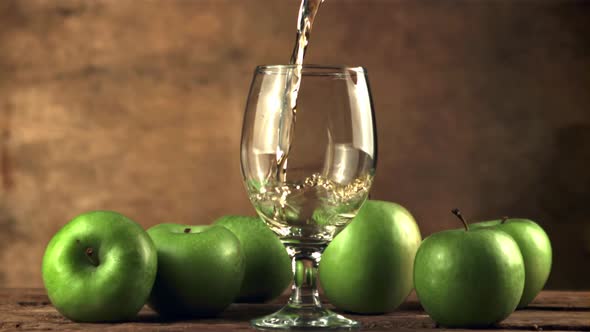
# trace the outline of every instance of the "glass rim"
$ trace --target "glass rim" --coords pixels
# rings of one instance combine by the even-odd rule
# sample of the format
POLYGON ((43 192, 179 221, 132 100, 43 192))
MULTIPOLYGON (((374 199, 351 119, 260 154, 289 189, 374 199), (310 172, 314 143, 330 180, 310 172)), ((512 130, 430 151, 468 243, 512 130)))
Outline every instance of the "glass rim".
POLYGON ((340 76, 349 74, 351 72, 366 75, 367 71, 364 67, 360 66, 332 65, 304 64, 302 65, 292 64, 277 64, 273 65, 260 65, 256 66, 255 72, 263 74, 274 74, 283 75, 296 68, 301 68, 302 72, 302 75, 340 76))

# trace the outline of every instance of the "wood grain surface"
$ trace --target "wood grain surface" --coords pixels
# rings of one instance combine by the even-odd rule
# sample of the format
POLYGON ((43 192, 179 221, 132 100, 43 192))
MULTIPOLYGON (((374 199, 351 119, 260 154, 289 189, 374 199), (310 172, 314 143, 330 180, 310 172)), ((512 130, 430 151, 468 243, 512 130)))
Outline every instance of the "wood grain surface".
MULTIPOLYGON (((269 304, 234 304, 217 318, 186 321, 163 321, 147 307, 142 310, 135 321, 115 324, 81 324, 72 322, 60 315, 50 303, 43 289, 0 289, 0 330, 31 331, 39 330, 52 331, 79 330, 102 331, 223 331, 253 330, 249 327, 249 320, 278 310, 287 297, 283 296, 269 304)), ((543 291, 528 308, 517 311, 505 320, 493 327, 493 329, 547 331, 559 330, 578 331, 590 331, 590 292, 569 292, 543 291)), ((380 331, 424 331, 441 330, 421 308, 415 295, 411 294, 405 303, 391 314, 365 316, 345 314, 363 323, 363 330, 380 331)), ((476 331, 474 330, 452 329, 451 331, 476 331)))
MULTIPOLYGON (((293 41, 298 0, 140 0, 1 0, 0 9, 0 287, 41 287, 40 266, 44 248, 53 234, 77 214, 97 208, 119 211, 146 227, 163 222, 205 224, 224 214, 254 214, 242 184, 239 161, 239 145, 243 109, 254 67, 258 64, 285 63, 289 58, 293 41)), ((308 53, 309 63, 363 65, 368 69, 374 100, 379 138, 378 169, 371 198, 400 202, 414 214, 424 235, 460 226, 448 211, 459 206, 471 221, 507 216, 527 216, 539 222, 548 232, 554 247, 554 267, 547 287, 565 289, 590 289, 590 265, 578 263, 590 260, 590 171, 590 2, 581 0, 474 1, 356 0, 327 0, 319 12, 308 53)))

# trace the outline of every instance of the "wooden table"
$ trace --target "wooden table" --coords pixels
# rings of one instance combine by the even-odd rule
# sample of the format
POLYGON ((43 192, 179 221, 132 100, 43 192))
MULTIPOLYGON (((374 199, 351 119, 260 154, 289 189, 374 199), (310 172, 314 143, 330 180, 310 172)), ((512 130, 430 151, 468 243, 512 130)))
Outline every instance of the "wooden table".
MULTIPOLYGON (((278 301, 268 304, 234 304, 218 318, 187 321, 166 321, 159 319, 157 315, 147 307, 142 310, 135 321, 115 324, 80 324, 72 322, 60 315, 50 303, 43 289, 0 289, 0 331, 29 331, 34 330, 57 331, 75 330, 92 331, 223 331, 251 330, 248 320, 270 313, 278 309, 286 298, 282 296, 278 301)), ((527 309, 517 311, 494 328, 499 329, 517 331, 529 330, 546 331, 562 330, 573 331, 590 331, 590 292, 543 291, 527 309)), ((436 325, 421 308, 413 293, 400 308, 389 314, 365 316, 355 315, 346 315, 362 322, 364 330, 379 331, 424 331, 436 329, 436 325)), ((452 331, 475 331, 469 330, 453 329, 452 331)))

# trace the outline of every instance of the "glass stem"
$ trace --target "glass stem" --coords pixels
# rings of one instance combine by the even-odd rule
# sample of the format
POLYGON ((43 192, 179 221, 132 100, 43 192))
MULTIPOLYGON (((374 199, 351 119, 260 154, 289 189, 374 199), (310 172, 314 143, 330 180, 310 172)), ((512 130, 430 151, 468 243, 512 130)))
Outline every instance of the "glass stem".
POLYGON ((292 259, 292 266, 294 277, 294 282, 292 288, 292 293, 288 305, 292 307, 305 309, 320 308, 322 307, 317 286, 318 268, 319 263, 324 247, 303 248, 299 247, 293 247, 287 246, 287 250, 292 259))

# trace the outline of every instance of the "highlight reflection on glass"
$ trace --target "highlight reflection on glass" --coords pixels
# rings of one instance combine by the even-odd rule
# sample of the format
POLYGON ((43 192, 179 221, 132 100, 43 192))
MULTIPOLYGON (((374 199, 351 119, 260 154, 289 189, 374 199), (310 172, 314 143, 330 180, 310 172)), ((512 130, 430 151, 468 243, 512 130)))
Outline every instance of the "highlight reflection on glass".
POLYGON ((331 67, 286 65, 282 66, 261 66, 256 69, 247 104, 242 132, 241 155, 242 172, 249 197, 259 215, 284 243, 293 261, 296 282, 289 303, 280 311, 252 322, 257 327, 269 328, 306 327, 358 327, 358 323, 324 309, 321 305, 315 285, 316 268, 324 248, 354 217, 366 199, 373 180, 376 161, 376 140, 375 125, 370 93, 364 69, 359 67, 331 67), (295 72, 301 75, 301 85, 298 92, 296 113, 285 107, 287 81, 295 72))

